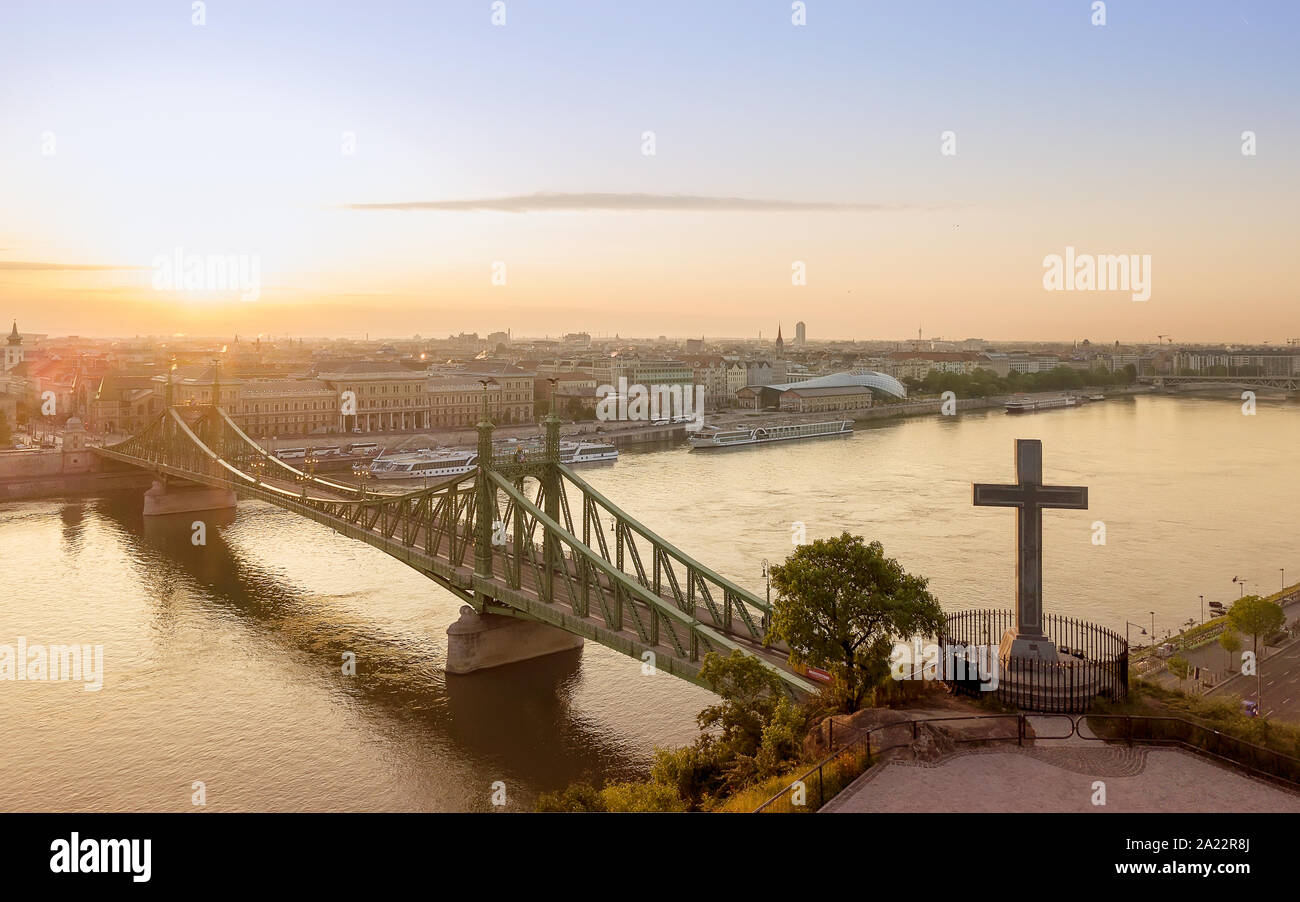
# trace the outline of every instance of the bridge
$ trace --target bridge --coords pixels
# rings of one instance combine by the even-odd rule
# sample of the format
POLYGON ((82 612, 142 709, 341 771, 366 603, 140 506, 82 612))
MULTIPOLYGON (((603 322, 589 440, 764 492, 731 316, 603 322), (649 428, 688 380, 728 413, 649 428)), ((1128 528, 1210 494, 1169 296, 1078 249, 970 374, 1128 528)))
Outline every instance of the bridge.
POLYGON ((472 607, 470 627, 455 624, 449 629, 448 670, 461 640, 472 647, 466 653, 497 664, 578 645, 586 638, 700 685, 699 669, 709 651, 727 655, 737 648, 777 674, 787 692, 796 699, 816 692, 819 687, 789 665, 784 646, 763 644, 771 610, 767 602, 679 550, 618 507, 559 461, 559 419, 546 418, 544 447, 506 452, 494 447, 486 405, 478 429, 478 458, 475 470, 414 492, 392 492, 326 479, 282 461, 256 443, 218 406, 175 407, 169 399, 162 413, 135 436, 94 451, 105 458, 152 471, 159 480, 153 492, 199 486, 235 497, 255 498, 293 512, 377 548, 427 576, 472 607))
POLYGON ((1271 388, 1294 392, 1300 389, 1300 375, 1210 375, 1191 374, 1187 375, 1148 375, 1139 377, 1139 382, 1157 387, 1190 386, 1198 386, 1208 388, 1224 387, 1249 389, 1254 388, 1271 388))

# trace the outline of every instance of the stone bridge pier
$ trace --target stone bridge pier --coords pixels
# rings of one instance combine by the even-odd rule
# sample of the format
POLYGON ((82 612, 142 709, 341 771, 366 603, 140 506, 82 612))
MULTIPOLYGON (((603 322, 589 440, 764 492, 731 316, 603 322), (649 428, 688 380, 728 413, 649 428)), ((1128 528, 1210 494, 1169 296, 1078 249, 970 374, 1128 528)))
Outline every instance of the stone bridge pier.
POLYGON ((460 618, 447 629, 447 653, 445 669, 447 673, 463 674, 582 647, 585 642, 581 636, 541 622, 505 615, 489 613, 480 614, 467 605, 460 609, 460 618))
POLYGON ((235 491, 225 488, 216 488, 188 482, 160 477, 154 481, 152 487, 144 493, 144 516, 154 516, 236 508, 237 501, 235 491))

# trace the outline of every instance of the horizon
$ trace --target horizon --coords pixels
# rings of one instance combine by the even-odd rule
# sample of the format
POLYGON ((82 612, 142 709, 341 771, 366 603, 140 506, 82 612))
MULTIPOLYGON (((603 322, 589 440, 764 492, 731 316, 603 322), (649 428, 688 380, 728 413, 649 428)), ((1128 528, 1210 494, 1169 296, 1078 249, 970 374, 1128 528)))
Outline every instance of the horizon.
POLYGON ((0 73, 7 116, 0 128, 0 314, 51 335, 298 333, 306 321, 321 337, 477 332, 486 320, 521 333, 756 334, 802 318, 822 340, 890 341, 855 336, 912 333, 918 321, 941 335, 1004 335, 1003 342, 1072 342, 1094 334, 1136 344, 1162 333, 1189 343, 1282 343, 1300 332, 1294 295, 1300 264, 1287 237, 1300 179, 1285 151, 1300 134, 1285 86, 1300 81, 1300 64, 1289 45, 1300 11, 1282 3, 1195 7, 1169 2, 1110 7, 1105 26, 1091 24, 1088 4, 990 8, 943 1, 882 10, 826 1, 810 6, 805 25, 793 25, 788 4, 759 12, 739 2, 612 9, 584 3, 508 3, 506 24, 493 25, 490 4, 436 10, 403 0, 379 16, 356 6, 293 2, 269 7, 229 0, 193 22, 190 5, 12 6, 0 11, 0 73), (1082 256, 1122 255, 1145 274, 1149 300, 1127 290, 1044 290, 1047 258, 1082 256), (256 284, 201 283, 189 291, 163 261, 184 255, 256 275, 256 284))

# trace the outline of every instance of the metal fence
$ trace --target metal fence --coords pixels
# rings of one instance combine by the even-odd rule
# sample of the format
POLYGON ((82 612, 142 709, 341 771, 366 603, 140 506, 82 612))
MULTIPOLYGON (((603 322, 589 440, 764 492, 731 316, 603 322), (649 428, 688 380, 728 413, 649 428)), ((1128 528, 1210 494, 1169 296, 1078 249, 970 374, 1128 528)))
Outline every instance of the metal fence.
POLYGON ((918 737, 918 724, 950 721, 991 720, 1006 720, 1017 724, 1014 735, 965 738, 954 737, 953 741, 959 743, 1004 741, 1022 743, 1026 735, 1023 714, 994 714, 914 719, 853 732, 841 748, 834 749, 832 732, 831 739, 832 751, 757 808, 754 813, 804 813, 817 810, 873 765, 883 752, 910 746, 918 737))
POLYGON ((1036 712, 1073 714, 1086 712, 1097 697, 1118 702, 1128 697, 1128 643, 1121 635, 1097 625, 1070 617, 1049 614, 1044 617, 1044 632, 1057 647, 1060 658, 1056 663, 1012 656, 1000 657, 995 653, 1005 632, 1015 626, 1015 613, 1007 610, 971 610, 948 614, 940 644, 943 663, 962 656, 970 648, 987 647, 989 659, 997 658, 997 684, 971 666, 946 671, 939 676, 957 693, 978 697, 992 695, 1005 705, 1036 712))
POLYGON ((879 760, 884 752, 909 746, 919 737, 919 725, 959 721, 1015 721, 1015 730, 1002 735, 950 737, 955 744, 1013 742, 1022 746, 1027 739, 1067 739, 1075 735, 1085 739, 1153 746, 1172 746, 1219 761, 1300 792, 1300 758, 1242 740, 1200 723, 1172 716, 1082 714, 1078 715, 991 714, 912 719, 853 733, 842 747, 833 751, 759 806, 754 813, 804 813, 817 811, 879 760), (1068 732, 1047 734, 1039 730, 1042 721, 1050 717, 1066 723, 1068 732), (1034 737, 1029 737, 1029 717, 1035 718, 1034 737), (895 736, 882 735, 892 730, 895 736))

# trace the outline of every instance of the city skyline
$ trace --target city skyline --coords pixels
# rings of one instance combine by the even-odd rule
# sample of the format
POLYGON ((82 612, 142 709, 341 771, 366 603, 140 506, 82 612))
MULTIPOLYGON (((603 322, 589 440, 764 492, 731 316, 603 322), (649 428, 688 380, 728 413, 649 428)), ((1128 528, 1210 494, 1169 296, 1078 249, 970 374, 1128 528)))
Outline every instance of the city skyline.
POLYGON ((891 11, 814 3, 800 27, 783 4, 761 13, 739 3, 610 10, 584 4, 507 4, 505 25, 493 25, 490 4, 447 10, 395 2, 386 18, 343 6, 226 3, 208 9, 203 24, 192 24, 190 6, 16 7, 0 11, 0 69, 24 94, 6 93, 0 136, 0 310, 50 335, 426 335, 511 327, 519 334, 596 333, 672 337, 774 335, 776 322, 810 321, 816 340, 909 340, 919 322, 942 337, 982 336, 992 342, 1149 341, 1164 333, 1181 342, 1283 343, 1298 333, 1293 288, 1300 271, 1286 236, 1298 186, 1284 149, 1300 130, 1284 90, 1300 73, 1286 43, 1298 12, 1279 3, 1197 8, 1165 3, 1111 7, 1105 26, 1091 24, 1087 3, 1018 10, 939 3, 891 11), (1044 259, 1067 253, 1147 257, 1150 299, 1136 302, 1128 291, 1044 291, 1044 259), (257 290, 157 290, 159 260, 193 254, 255 263, 257 290), (798 263, 807 284, 791 284, 798 263))

